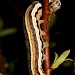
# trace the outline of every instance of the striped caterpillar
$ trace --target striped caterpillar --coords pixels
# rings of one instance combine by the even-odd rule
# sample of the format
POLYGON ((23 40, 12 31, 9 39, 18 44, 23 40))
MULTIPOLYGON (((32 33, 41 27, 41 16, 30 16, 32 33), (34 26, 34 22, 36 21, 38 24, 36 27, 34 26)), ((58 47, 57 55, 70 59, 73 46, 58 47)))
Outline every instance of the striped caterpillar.
MULTIPOLYGON (((41 30, 41 23, 45 22, 42 20, 41 21, 42 13, 42 4, 38 1, 36 1, 32 3, 27 9, 25 13, 25 20, 24 18, 25 23, 24 26, 25 30, 24 28, 25 36, 25 40, 27 48, 27 49, 29 52, 29 54, 28 54, 30 58, 28 59, 30 59, 29 63, 30 63, 29 67, 31 72, 31 75, 46 75, 44 72, 42 65, 43 61, 44 59, 45 61, 45 56, 43 50, 44 48, 48 46, 47 43, 44 43, 41 36, 45 34, 45 32, 41 30)), ((51 3, 49 7, 50 7, 50 12, 54 13, 53 14, 60 8, 61 4, 59 0, 54 0, 56 1, 49 1, 49 3, 51 3)), ((51 18, 50 19, 51 21, 51 18)))

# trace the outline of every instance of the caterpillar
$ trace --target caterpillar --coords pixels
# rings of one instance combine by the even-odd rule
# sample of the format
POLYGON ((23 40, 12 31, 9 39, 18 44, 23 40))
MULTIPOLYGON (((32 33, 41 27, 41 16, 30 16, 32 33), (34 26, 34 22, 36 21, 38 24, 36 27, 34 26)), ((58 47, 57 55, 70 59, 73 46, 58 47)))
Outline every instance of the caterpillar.
MULTIPOLYGON (((44 43, 41 36, 42 35, 46 34, 45 33, 45 32, 41 30, 41 23, 45 22, 42 20, 41 21, 42 13, 42 4, 38 1, 36 1, 32 3, 27 9, 25 13, 24 22, 24 27, 25 41, 27 49, 28 52, 29 50, 28 54, 29 56, 28 57, 29 59, 28 60, 30 64, 29 67, 31 75, 46 75, 43 69, 42 62, 43 64, 43 60, 46 60, 44 58, 44 54, 43 49, 48 45, 44 43)), ((53 1, 54 0, 48 2, 51 3, 49 7, 50 8, 50 12, 54 13, 53 14, 59 9, 61 5, 60 0, 55 0, 53 1)), ((50 19, 51 21, 51 18, 50 19)))

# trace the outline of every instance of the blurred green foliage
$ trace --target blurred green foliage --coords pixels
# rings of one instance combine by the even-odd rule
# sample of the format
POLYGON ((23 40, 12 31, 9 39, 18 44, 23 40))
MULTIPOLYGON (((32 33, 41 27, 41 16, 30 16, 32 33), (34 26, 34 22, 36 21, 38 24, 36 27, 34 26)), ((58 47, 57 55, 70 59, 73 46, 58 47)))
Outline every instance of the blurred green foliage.
POLYGON ((8 63, 7 60, 7 59, 4 55, 3 57, 3 61, 5 69, 9 69, 9 73, 11 74, 14 70, 15 66, 15 61, 16 63, 17 59, 8 63))
POLYGON ((3 75, 1 72, 0 75, 3 75))
POLYGON ((3 37, 8 35, 13 34, 17 32, 17 28, 13 27, 11 28, 3 29, 4 23, 1 17, 0 18, 0 37, 3 37))
POLYGON ((8 35, 13 34, 18 30, 14 27, 12 28, 5 29, 1 31, 0 32, 0 37, 2 37, 8 35))
POLYGON ((68 67, 72 66, 72 62, 70 61, 66 61, 61 65, 64 67, 68 67))
MULTIPOLYGON (((1 17, 0 18, 0 38, 2 38, 3 37, 11 34, 15 34, 17 32, 17 28, 14 27, 3 29, 4 25, 4 23, 1 17)), ((15 60, 9 63, 8 64, 7 59, 6 56, 5 58, 3 54, 3 60, 5 68, 6 70, 8 68, 10 70, 10 74, 13 72, 15 63, 15 60)), ((3 75, 1 72, 0 75, 3 75)))
POLYGON ((64 62, 69 60, 70 61, 74 61, 72 59, 68 58, 67 58, 70 53, 70 50, 68 50, 64 51, 58 58, 58 54, 55 52, 55 58, 53 63, 51 67, 53 70, 59 67, 59 65, 63 63, 64 62))

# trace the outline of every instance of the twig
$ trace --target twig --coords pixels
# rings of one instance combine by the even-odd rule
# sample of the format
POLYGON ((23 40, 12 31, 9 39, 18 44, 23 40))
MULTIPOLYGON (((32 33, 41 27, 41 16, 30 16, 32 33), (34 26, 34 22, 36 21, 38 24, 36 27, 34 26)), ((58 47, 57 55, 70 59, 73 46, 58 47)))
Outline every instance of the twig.
POLYGON ((44 23, 42 25, 42 29, 45 33, 46 31, 46 34, 42 36, 43 39, 46 44, 48 44, 48 46, 44 48, 44 53, 46 57, 46 59, 44 61, 44 67, 46 75, 51 75, 50 64, 50 51, 49 46, 50 42, 49 44, 50 41, 48 27, 48 23, 49 9, 49 0, 44 0, 43 3, 43 17, 44 23))

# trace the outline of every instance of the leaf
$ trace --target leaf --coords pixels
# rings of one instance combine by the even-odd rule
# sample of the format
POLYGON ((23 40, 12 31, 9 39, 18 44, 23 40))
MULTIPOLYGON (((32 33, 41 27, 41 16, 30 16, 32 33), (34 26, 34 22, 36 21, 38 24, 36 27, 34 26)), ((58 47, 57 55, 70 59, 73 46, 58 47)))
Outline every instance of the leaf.
POLYGON ((70 61, 67 61, 63 62, 62 66, 64 67, 68 67, 72 66, 72 62, 70 61))
POLYGON ((7 35, 14 34, 17 30, 17 29, 13 27, 14 28, 10 28, 0 31, 0 37, 2 37, 7 35))
POLYGON ((58 55, 55 51, 54 54, 55 52, 55 57, 54 62, 57 60, 58 56, 58 55))
POLYGON ((72 59, 68 58, 63 61, 74 61, 72 59))
POLYGON ((55 62, 54 61, 51 67, 53 70, 57 68, 57 66, 58 68, 60 64, 64 62, 65 58, 66 59, 70 52, 70 50, 66 50, 68 51, 63 52, 55 62))
POLYGON ((0 75, 3 75, 1 72, 0 75))

